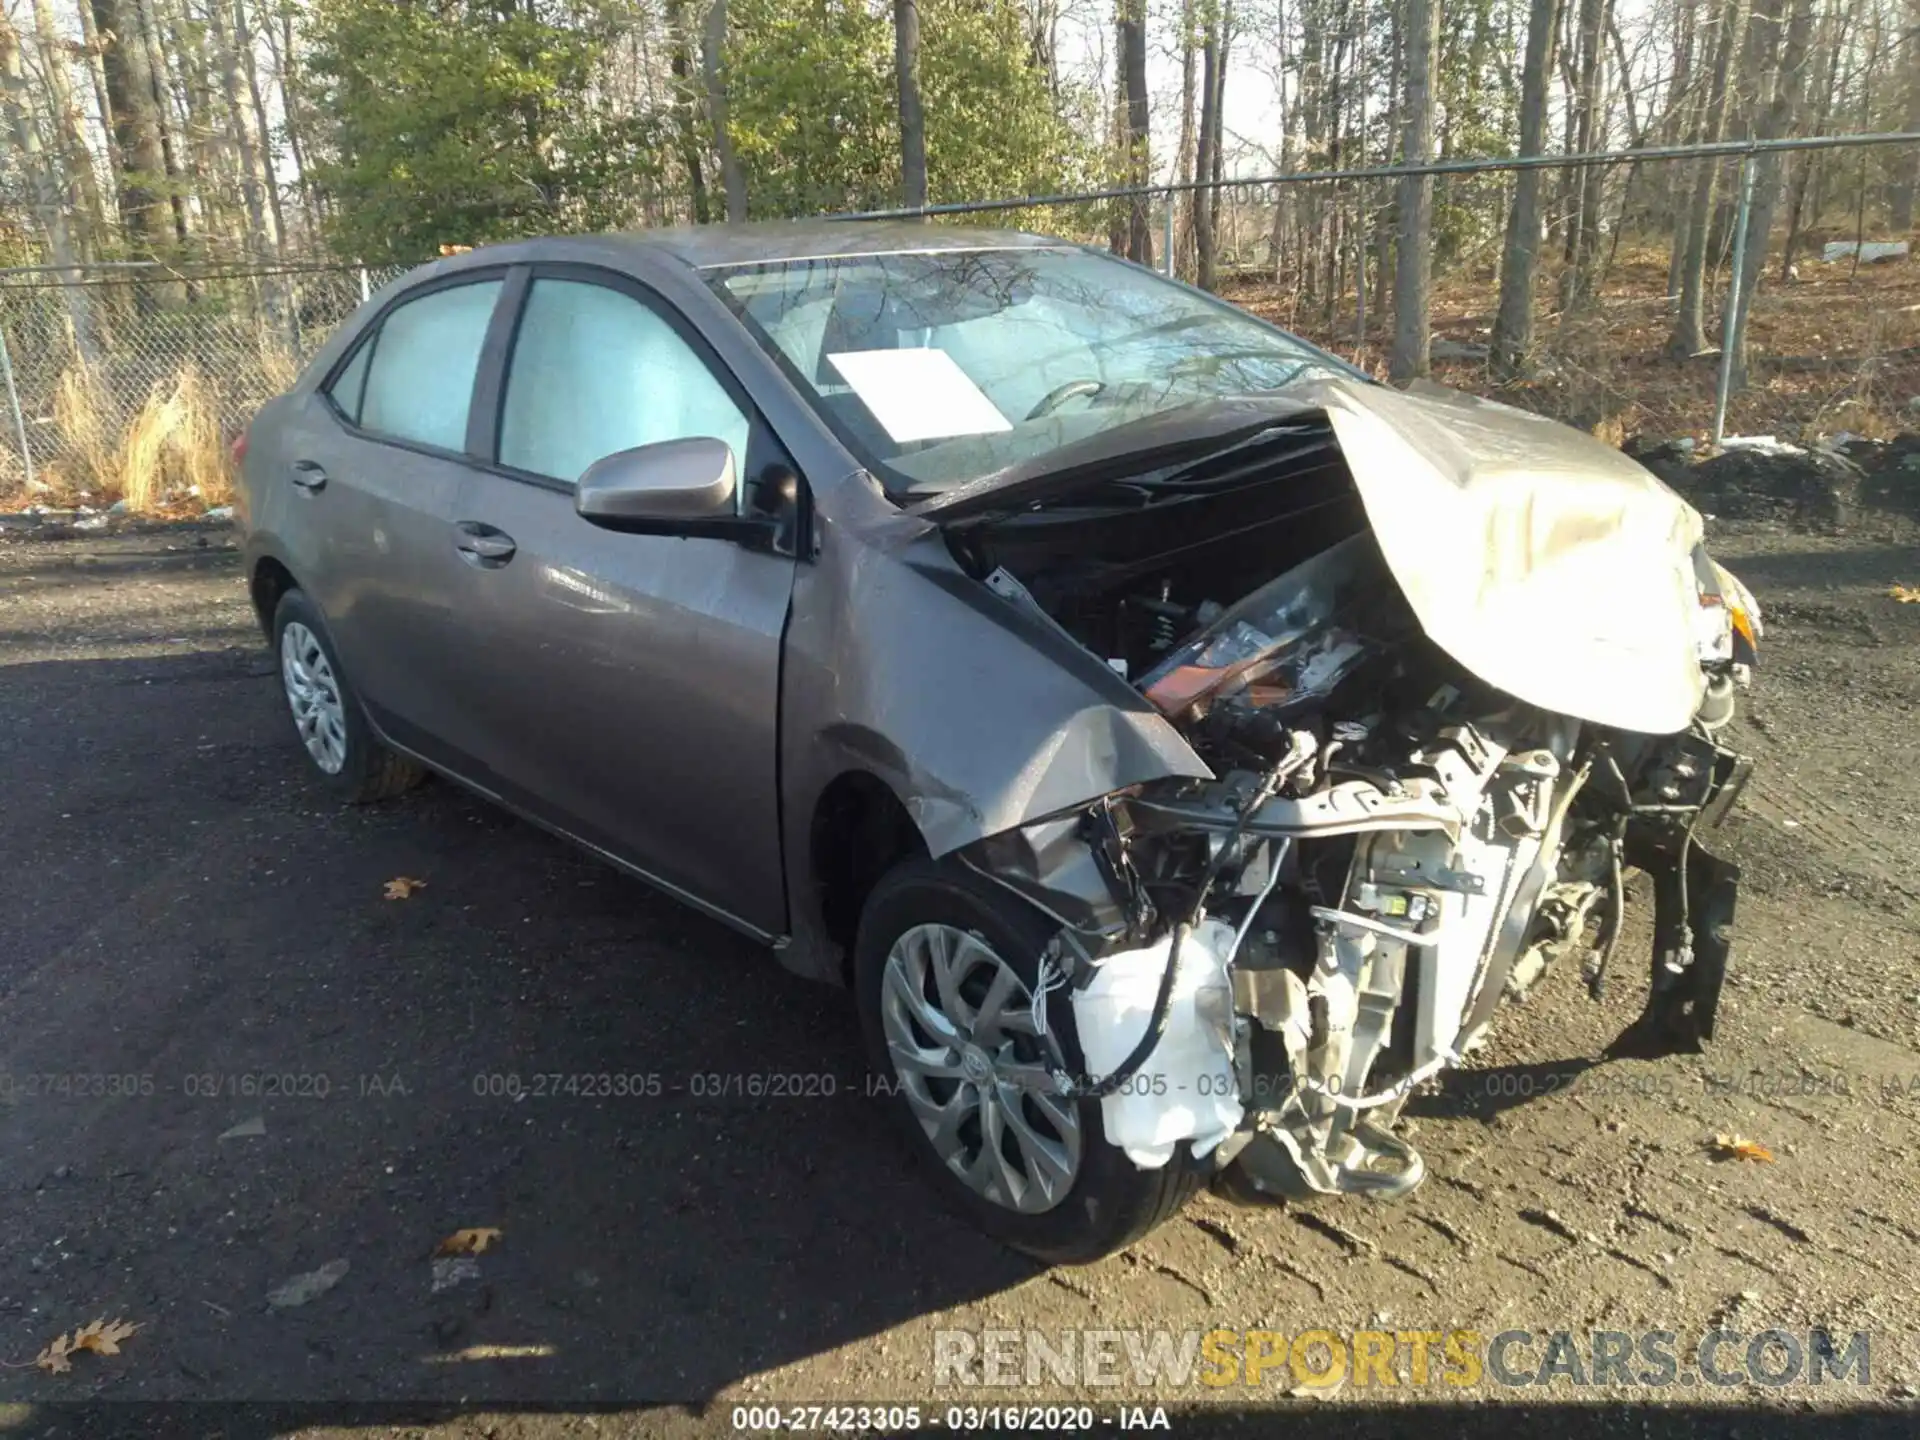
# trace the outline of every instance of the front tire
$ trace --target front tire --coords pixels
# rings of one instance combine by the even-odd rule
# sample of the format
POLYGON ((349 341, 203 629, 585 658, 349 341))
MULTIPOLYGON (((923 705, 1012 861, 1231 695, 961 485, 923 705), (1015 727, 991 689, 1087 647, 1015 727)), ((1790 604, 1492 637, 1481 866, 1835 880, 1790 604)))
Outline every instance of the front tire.
POLYGON ((280 598, 274 613, 272 631, 283 691, 297 736, 312 763, 330 789, 351 803, 366 803, 396 796, 418 784, 425 773, 420 766, 389 751, 375 739, 345 675, 317 607, 300 589, 290 589, 280 598))
POLYGON ((1018 897, 954 862, 907 860, 882 879, 865 904, 855 947, 855 983, 869 1063, 888 1091, 885 1103, 947 1203, 1000 1241, 1049 1263, 1088 1263, 1124 1247, 1175 1213, 1197 1188, 1201 1175, 1183 1146, 1161 1170, 1142 1170, 1105 1139, 1098 1100, 1067 1098, 1005 1080, 1006 1067, 1048 1064, 1078 1075, 1086 1070, 1065 990, 1053 990, 1042 1005, 1045 1033, 1040 1035, 1033 1000, 1041 954, 1056 927, 1018 897))

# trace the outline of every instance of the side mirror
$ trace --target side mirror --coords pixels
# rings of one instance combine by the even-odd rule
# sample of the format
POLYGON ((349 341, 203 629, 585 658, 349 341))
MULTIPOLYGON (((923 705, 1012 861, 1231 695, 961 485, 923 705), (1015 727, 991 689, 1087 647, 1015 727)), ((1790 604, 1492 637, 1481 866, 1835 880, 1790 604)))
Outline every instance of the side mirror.
POLYGON ((589 522, 611 529, 639 533, 676 534, 711 533, 712 521, 734 521, 738 484, 733 454, 728 443, 712 437, 690 437, 640 446, 605 456, 589 467, 576 484, 575 511, 589 522))

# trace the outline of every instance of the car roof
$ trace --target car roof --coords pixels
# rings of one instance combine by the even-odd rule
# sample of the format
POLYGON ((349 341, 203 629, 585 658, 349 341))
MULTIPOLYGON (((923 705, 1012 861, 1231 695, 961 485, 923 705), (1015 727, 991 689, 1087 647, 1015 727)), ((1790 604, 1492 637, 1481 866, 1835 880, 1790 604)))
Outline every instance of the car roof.
POLYGON ((846 221, 815 219, 671 227, 649 230, 561 236, 480 247, 461 256, 462 265, 504 260, 511 262, 571 259, 589 254, 604 259, 613 251, 667 258, 696 269, 833 257, 954 250, 1027 249, 1068 246, 1075 242, 1017 231, 953 226, 908 220, 846 221))

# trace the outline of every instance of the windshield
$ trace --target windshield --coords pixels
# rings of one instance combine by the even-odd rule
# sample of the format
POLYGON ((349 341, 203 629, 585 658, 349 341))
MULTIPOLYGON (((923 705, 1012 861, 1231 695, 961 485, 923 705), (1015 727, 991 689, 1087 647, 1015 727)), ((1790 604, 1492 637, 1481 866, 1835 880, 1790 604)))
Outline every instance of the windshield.
POLYGON ((1230 305, 1094 251, 1065 247, 921 252, 775 262, 716 270, 709 281, 801 388, 829 425, 896 498, 929 496, 1132 421, 1193 402, 1269 391, 1308 377, 1358 376, 1351 367, 1230 305))

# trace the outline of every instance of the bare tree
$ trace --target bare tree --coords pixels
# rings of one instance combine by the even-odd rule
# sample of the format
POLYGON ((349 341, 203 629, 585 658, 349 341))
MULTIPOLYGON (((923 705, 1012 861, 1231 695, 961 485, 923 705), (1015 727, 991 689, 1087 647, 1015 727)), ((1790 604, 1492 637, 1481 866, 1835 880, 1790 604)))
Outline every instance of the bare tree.
MULTIPOLYGON (((1904 11, 1905 23, 1900 44, 1906 130, 1920 133, 1920 0, 1906 0, 1904 11)), ((1889 196, 1890 226, 1894 232, 1904 235, 1913 230, 1916 189, 1920 184, 1920 145, 1915 145, 1897 162, 1896 179, 1889 196)))
MULTIPOLYGON (((1218 0, 1201 0, 1203 28, 1201 102, 1195 177, 1204 182, 1220 179, 1221 104, 1224 82, 1221 12, 1218 0)), ((1217 190, 1197 192, 1194 220, 1198 285, 1211 291, 1216 285, 1217 244, 1217 190)))
MULTIPOLYGON (((240 56, 253 118, 253 128, 259 144, 259 169, 277 248, 283 255, 287 244, 286 216, 275 166, 271 124, 258 70, 255 31, 249 23, 245 0, 233 0, 234 10, 235 44, 240 56)), ((256 4, 255 15, 261 13, 256 4)))
POLYGON ((56 138, 63 202, 69 206, 75 219, 84 221, 73 238, 77 252, 85 255, 105 231, 105 210, 87 142, 82 117, 74 102, 66 43, 57 31, 51 0, 32 0, 36 35, 47 88, 47 99, 56 138))
MULTIPOLYGON (((1145 0, 1116 0, 1116 31, 1124 105, 1123 142, 1125 146, 1124 176, 1127 186, 1142 189, 1151 182, 1145 0)), ((1148 196, 1136 193, 1127 204, 1125 232, 1125 255, 1146 266, 1153 263, 1153 246, 1148 196)))
MULTIPOLYGON (((1529 365, 1533 339, 1533 295, 1541 235, 1540 201, 1543 172, 1535 167, 1518 171, 1508 214, 1499 303, 1491 343, 1490 363, 1497 379, 1516 379, 1529 365)), ((1531 0, 1521 85, 1520 156, 1537 156, 1545 153, 1548 77, 1552 67, 1558 0, 1531 0)))
POLYGON ((163 149, 154 78, 135 0, 91 0, 104 45, 103 61, 119 167, 116 177, 120 215, 131 245, 150 256, 165 252, 177 238, 165 212, 168 166, 163 149))
MULTIPOLYGON (((1432 176, 1403 176, 1399 182, 1394 341, 1389 364, 1391 378, 1403 382, 1426 374, 1429 366, 1431 254, 1432 176)), ((1416 166, 1432 159, 1434 104, 1433 78, 1438 44, 1439 0, 1407 0, 1403 8, 1406 80, 1404 94, 1403 162, 1416 166)))
MULTIPOLYGON (((240 185, 247 218, 247 248, 255 266, 270 268, 282 251, 276 211, 268 199, 272 183, 267 166, 265 137, 255 132, 255 115, 249 100, 240 47, 249 42, 241 0, 234 0, 224 13, 217 11, 215 33, 220 59, 227 131, 238 160, 240 185)), ((278 276, 268 275, 260 289, 269 318, 283 323, 286 312, 284 289, 278 276)))
MULTIPOLYGON (((1590 152, 1604 148, 1607 119, 1605 64, 1605 34, 1611 11, 1611 0, 1580 0, 1575 38, 1577 49, 1577 88, 1574 98, 1577 125, 1567 138, 1571 153, 1590 152)), ((1600 207, 1605 173, 1595 166, 1581 167, 1568 186, 1572 207, 1565 239, 1566 266, 1562 276, 1561 296, 1563 310, 1573 310, 1590 299, 1598 248, 1600 207)))
POLYGON ((20 38, 4 9, 0 9, 0 101, 18 160, 32 191, 35 212, 47 234, 50 253, 58 271, 78 354, 90 358, 93 348, 84 292, 78 283, 79 273, 74 267, 75 253, 67 222, 67 209, 55 171, 55 160, 43 152, 39 132, 31 111, 31 102, 22 62, 20 38))
POLYGON ((723 68, 728 23, 727 0, 712 0, 707 13, 704 30, 703 69, 708 113, 721 172, 727 219, 730 223, 741 223, 747 218, 747 198, 744 172, 735 151, 729 126, 727 92, 723 68))
MULTIPOLYGON (((1706 262, 1720 161, 1708 157, 1694 161, 1696 176, 1690 208, 1676 229, 1676 245, 1682 246, 1679 305, 1668 344, 1669 353, 1679 359, 1695 355, 1706 349, 1704 311, 1706 283, 1706 262)), ((1742 19, 1742 0, 1721 0, 1716 20, 1713 68, 1698 138, 1707 143, 1718 142, 1725 118, 1731 66, 1742 19)))
POLYGON ((895 39, 895 63, 900 129, 903 201, 909 207, 926 206, 928 190, 925 125, 920 84, 920 28, 918 0, 893 0, 895 39))
MULTIPOLYGON (((1747 382, 1747 355, 1744 341, 1745 324, 1765 261, 1768 237, 1782 190, 1781 154, 1769 151, 1754 159, 1754 189, 1735 311, 1739 323, 1731 334, 1723 334, 1723 344, 1733 347, 1732 386, 1743 389, 1747 382)), ((1792 0, 1777 67, 1777 81, 1769 108, 1757 131, 1762 139, 1780 138, 1788 132, 1794 116, 1803 103, 1814 14, 1814 0, 1792 0)))
MULTIPOLYGON (((1175 180, 1190 185, 1196 178, 1196 102, 1198 23, 1196 0, 1181 0, 1179 50, 1181 61, 1180 127, 1176 153, 1175 180)), ((1176 271, 1192 274, 1194 267, 1196 205, 1199 197, 1197 191, 1188 190, 1181 193, 1176 204, 1179 214, 1176 230, 1176 271)))
POLYGON ((686 0, 666 0, 665 13, 670 45, 669 67, 672 78, 672 103, 691 200, 692 218, 697 223, 706 224, 711 218, 704 166, 703 150, 695 121, 695 98, 689 58, 692 46, 686 15, 686 0))

